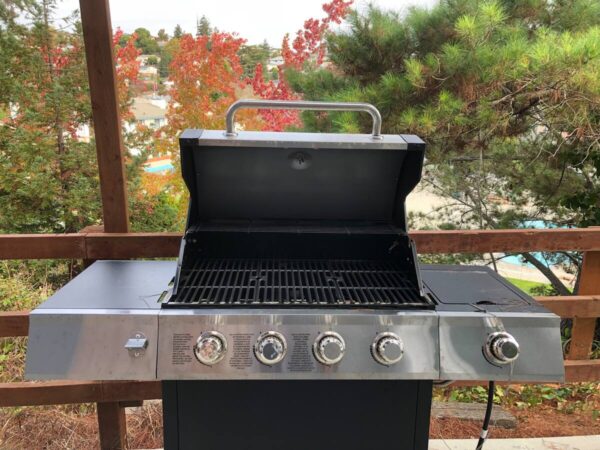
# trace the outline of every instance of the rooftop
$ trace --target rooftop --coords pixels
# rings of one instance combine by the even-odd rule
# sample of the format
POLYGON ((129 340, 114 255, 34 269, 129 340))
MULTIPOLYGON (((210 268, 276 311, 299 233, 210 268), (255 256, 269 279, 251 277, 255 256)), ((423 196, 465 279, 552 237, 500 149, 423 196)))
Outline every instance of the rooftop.
POLYGON ((157 106, 148 100, 148 99, 139 97, 134 99, 132 106, 132 111, 137 121, 156 119, 163 119, 165 116, 166 110, 157 106))

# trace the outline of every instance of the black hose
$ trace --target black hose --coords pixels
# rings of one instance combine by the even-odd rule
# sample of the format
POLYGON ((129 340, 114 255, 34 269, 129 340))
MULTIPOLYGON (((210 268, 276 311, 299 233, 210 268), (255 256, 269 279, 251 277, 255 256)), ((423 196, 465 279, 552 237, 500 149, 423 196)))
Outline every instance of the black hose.
POLYGON ((476 450, 482 450, 484 444, 487 437, 489 425, 491 417, 493 406, 494 395, 495 389, 495 385, 494 381, 489 381, 487 405, 482 428, 479 440, 477 445, 476 450))

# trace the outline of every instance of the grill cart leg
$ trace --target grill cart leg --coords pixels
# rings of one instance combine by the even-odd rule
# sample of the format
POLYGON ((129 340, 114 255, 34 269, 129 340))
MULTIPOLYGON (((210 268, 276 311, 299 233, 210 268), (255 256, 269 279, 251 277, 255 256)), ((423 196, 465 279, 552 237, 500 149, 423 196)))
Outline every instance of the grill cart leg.
POLYGON ((313 449, 346 450, 384 449, 427 450, 432 389, 432 381, 292 381, 275 380, 267 381, 163 381, 163 402, 165 450, 258 450, 273 449, 302 450, 313 449))

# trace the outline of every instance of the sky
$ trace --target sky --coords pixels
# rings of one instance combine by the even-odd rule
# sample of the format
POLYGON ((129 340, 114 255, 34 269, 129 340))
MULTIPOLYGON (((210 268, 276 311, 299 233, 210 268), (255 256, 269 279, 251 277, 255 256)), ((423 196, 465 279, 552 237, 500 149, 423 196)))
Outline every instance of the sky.
MULTIPOLYGON (((303 21, 311 17, 318 18, 325 16, 320 6, 328 0, 151 0, 110 0, 113 30, 119 27, 126 32, 131 32, 139 27, 145 27, 154 34, 163 27, 170 36, 176 25, 180 24, 184 31, 195 32, 196 19, 204 15, 209 19, 212 25, 223 31, 236 32, 251 44, 257 44, 266 39, 272 47, 280 47, 283 36, 287 33, 294 33, 303 26, 303 21)), ((437 0, 373 0, 372 3, 386 9, 393 9, 401 12, 412 6, 430 7, 437 0)), ((79 7, 79 0, 58 0, 57 17, 63 17, 79 7)), ((356 0, 359 9, 366 8, 367 2, 363 0, 356 0)))

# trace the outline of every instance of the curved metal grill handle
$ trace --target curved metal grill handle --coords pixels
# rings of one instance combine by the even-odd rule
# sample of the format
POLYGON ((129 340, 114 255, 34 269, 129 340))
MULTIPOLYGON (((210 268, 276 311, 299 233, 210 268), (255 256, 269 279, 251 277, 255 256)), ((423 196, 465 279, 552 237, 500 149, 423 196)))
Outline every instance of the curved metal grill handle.
POLYGON ((373 105, 366 103, 348 103, 309 101, 260 100, 247 99, 234 102, 228 109, 226 115, 226 136, 233 137, 237 135, 234 130, 234 115, 237 110, 249 108, 256 109, 274 109, 278 110, 289 109, 328 111, 347 111, 366 112, 370 114, 373 120, 372 135, 372 139, 382 139, 381 130, 382 119, 380 113, 373 105))

